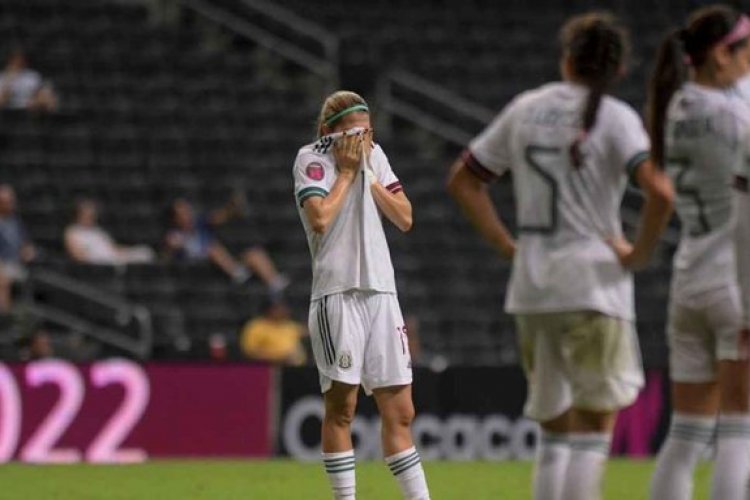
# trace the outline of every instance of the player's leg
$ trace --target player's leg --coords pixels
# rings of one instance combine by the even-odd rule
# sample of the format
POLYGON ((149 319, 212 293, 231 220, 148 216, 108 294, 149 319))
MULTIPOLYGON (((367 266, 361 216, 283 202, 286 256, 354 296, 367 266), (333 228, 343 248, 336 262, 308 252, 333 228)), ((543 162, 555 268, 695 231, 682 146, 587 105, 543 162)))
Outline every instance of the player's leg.
POLYGON ((732 287, 716 291, 708 302, 708 320, 717 333, 718 376, 720 397, 720 411, 716 435, 716 457, 713 477, 711 498, 715 500, 744 500, 750 475, 750 366, 748 362, 748 331, 742 328, 742 314, 740 294, 738 288, 732 287))
POLYGON ((719 362, 720 413, 716 433, 716 455, 712 485, 711 498, 715 500, 742 500, 746 498, 748 483, 750 479, 750 414, 748 410, 748 402, 750 373, 747 360, 737 361, 724 360, 719 362))
POLYGON ((382 443, 385 460, 400 487, 404 498, 410 500, 426 500, 430 498, 425 476, 420 457, 413 443, 411 432, 411 426, 415 413, 412 397, 411 385, 412 379, 411 362, 404 322, 396 296, 392 294, 368 294, 367 299, 370 329, 366 347, 362 382, 366 391, 372 391, 380 414, 382 425, 382 443))
POLYGON ((383 454, 391 472, 398 481, 405 499, 414 500, 429 500, 429 495, 424 472, 419 454, 413 443, 411 432, 411 426, 415 412, 412 400, 411 385, 387 387, 374 389, 373 394, 382 420, 382 440, 383 454))
POLYGON ((355 413, 359 386, 332 381, 330 389, 323 394, 325 411, 322 424, 321 436, 323 453, 338 453, 351 451, 353 447, 351 435, 351 427, 355 413))
POLYGON ((705 318, 701 312, 686 305, 672 303, 669 312, 668 341, 670 352, 670 376, 672 380, 672 404, 673 412, 667 437, 659 452, 652 480, 650 498, 654 500, 689 500, 693 494, 693 472, 700 458, 712 441, 719 404, 719 392, 716 380, 716 364, 713 349, 714 339, 705 322, 705 318))
POLYGON ((351 434, 351 426, 354 416, 361 374, 363 342, 362 321, 355 299, 351 293, 331 295, 312 302, 308 324, 313 352, 320 379, 321 389, 324 395, 325 411, 321 430, 323 459, 335 499, 354 499, 356 483, 355 476, 355 460, 351 434))
POLYGON ((321 434, 322 440, 322 452, 325 469, 333 492, 334 500, 347 500, 354 499, 356 490, 355 463, 355 458, 351 436, 351 426, 356 408, 358 385, 351 385, 333 381, 329 390, 324 393, 325 413, 323 419, 321 434))
POLYGON ((612 432, 617 411, 633 403, 644 384, 644 378, 637 338, 631 322, 594 312, 568 313, 564 334, 561 339, 561 352, 572 383, 573 399, 570 421, 569 445, 571 449, 562 496, 562 500, 592 500, 601 498, 604 473, 609 453, 612 432))
POLYGON ((528 393, 524 413, 530 418, 539 422, 541 430, 536 452, 533 477, 533 500, 560 500, 562 494, 571 451, 569 442, 570 424, 570 409, 572 402, 571 388, 561 355, 559 342, 564 324, 564 314, 541 314, 537 315, 516 315, 517 334, 522 363, 528 382, 528 393))
POLYGON ((411 385, 405 385, 373 389, 373 395, 381 418, 382 426, 381 437, 383 454, 387 457, 408 449, 414 446, 411 434, 411 425, 415 415, 415 411, 412 399, 411 385))
POLYGON ((568 465, 565 474, 565 486, 561 496, 561 500, 592 500, 601 498, 602 484, 610 447, 611 437, 617 412, 599 411, 593 411, 582 409, 573 409, 570 413, 570 423, 571 429, 568 435, 568 444, 571 450, 568 465))
POLYGON ((691 383, 672 382, 672 404, 673 412, 667 437, 659 452, 652 481, 650 499, 655 500, 690 500, 693 495, 693 478, 694 470, 699 460, 711 443, 714 432, 719 399, 718 386, 717 382, 691 383))
POLYGON ((540 423, 541 430, 537 446, 533 480, 533 500, 561 500, 571 453, 570 441, 571 421, 571 411, 569 410, 558 417, 540 423))

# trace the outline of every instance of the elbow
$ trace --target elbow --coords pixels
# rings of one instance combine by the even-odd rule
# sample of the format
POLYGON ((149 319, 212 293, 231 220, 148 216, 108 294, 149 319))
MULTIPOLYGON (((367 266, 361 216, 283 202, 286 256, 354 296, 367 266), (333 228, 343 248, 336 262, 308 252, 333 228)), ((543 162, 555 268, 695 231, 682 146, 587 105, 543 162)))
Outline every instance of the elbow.
POLYGON ((311 227, 314 232, 319 235, 323 235, 327 231, 328 227, 328 222, 322 217, 314 217, 310 222, 311 227))
POLYGON ((483 191, 484 187, 484 183, 467 170, 464 166, 463 162, 459 160, 454 164, 446 181, 445 188, 450 197, 460 204, 466 200, 474 197, 483 191))
POLYGON ((445 188, 450 197, 457 200, 460 196, 460 183, 456 181, 456 175, 450 175, 446 181, 445 188))
POLYGON ((323 235, 326 232, 327 226, 325 223, 321 222, 315 222, 311 224, 311 225, 313 232, 319 235, 323 235))
POLYGON ((398 226, 401 231, 405 233, 410 231, 412 229, 413 225, 413 220, 411 215, 405 217, 398 226))
POLYGON ((644 189, 648 203, 659 213, 667 214, 671 214, 674 204, 675 196, 673 184, 668 176, 665 172, 657 170, 652 170, 649 177, 645 178, 641 185, 644 189))
POLYGON ((654 187, 649 194, 651 201, 658 211, 665 214, 671 214, 674 206, 674 199, 675 197, 673 188, 671 183, 667 182, 654 187))
POLYGON ((464 162, 462 160, 458 159, 451 167, 448 177, 445 181, 445 189, 450 197, 457 201, 462 198, 466 189, 466 182, 464 162))

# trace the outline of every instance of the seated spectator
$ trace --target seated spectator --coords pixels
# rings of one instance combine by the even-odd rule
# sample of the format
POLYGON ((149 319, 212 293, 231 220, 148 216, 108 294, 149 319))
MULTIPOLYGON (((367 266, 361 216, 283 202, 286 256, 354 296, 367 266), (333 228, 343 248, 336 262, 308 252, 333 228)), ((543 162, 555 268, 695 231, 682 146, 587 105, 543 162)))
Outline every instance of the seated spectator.
POLYGON ((258 360, 294 366, 302 365, 306 362, 307 356, 301 340, 306 334, 306 330, 303 325, 291 319, 289 308, 281 301, 271 301, 265 306, 263 315, 247 322, 242 328, 240 342, 242 351, 247 357, 258 360))
POLYGON ((50 335, 41 327, 35 329, 28 337, 24 337, 21 341, 20 358, 25 361, 30 361, 50 358, 55 357, 54 349, 50 335))
POLYGON ((14 190, 10 185, 2 184, 0 188, 0 314, 10 311, 12 286, 14 282, 23 281, 26 277, 25 265, 35 259, 36 251, 30 240, 23 224, 16 213, 16 198, 14 190))
POLYGON ((50 84, 43 81, 41 75, 36 71, 29 68, 26 55, 22 49, 17 48, 12 51, 0 76, 0 106, 9 109, 26 109, 34 111, 54 112, 58 106, 58 100, 50 84))
POLYGON ((152 249, 145 245, 133 246, 124 246, 117 244, 109 234, 97 224, 98 216, 96 203, 88 199, 83 199, 76 204, 74 222, 65 230, 64 241, 67 253, 76 262, 92 264, 121 265, 136 263, 147 263, 155 260, 155 255, 152 249))
POLYGON ((178 261, 189 262, 208 260, 218 267, 237 283, 244 283, 250 279, 252 272, 256 273, 269 289, 271 294, 278 297, 289 284, 288 278, 278 272, 273 262, 263 248, 257 246, 243 252, 238 260, 218 241, 214 234, 214 228, 225 223, 234 216, 237 209, 237 202, 232 203, 205 216, 197 216, 189 202, 183 199, 179 199, 173 202, 170 213, 172 226, 165 236, 165 253, 167 257, 178 261))

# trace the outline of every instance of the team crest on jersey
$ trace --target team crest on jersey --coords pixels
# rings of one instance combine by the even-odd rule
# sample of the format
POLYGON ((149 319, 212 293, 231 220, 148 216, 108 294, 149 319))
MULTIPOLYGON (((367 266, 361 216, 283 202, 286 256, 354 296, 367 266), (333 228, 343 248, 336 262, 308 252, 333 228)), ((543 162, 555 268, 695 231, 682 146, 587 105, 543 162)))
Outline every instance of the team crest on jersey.
POLYGON ((352 364, 352 355, 350 351, 345 351, 341 353, 338 362, 338 366, 342 369, 347 369, 351 368, 352 364))
POLYGON ((315 181, 320 181, 324 178, 325 174, 324 167, 320 163, 316 162, 311 162, 313 163, 308 164, 306 168, 306 175, 311 179, 315 181))

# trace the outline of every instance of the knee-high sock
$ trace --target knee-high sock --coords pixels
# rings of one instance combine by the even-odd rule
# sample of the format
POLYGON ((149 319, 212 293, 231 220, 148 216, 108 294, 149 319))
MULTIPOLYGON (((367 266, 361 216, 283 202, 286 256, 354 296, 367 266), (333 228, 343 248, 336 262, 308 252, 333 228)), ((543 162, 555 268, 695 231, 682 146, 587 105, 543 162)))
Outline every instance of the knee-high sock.
POLYGON ((323 453, 323 458, 325 467, 331 486, 334 500, 355 500, 356 481, 355 476, 355 458, 353 449, 348 451, 335 453, 323 453))
POLYGON ((569 438, 571 450, 563 489, 562 500, 600 500, 602 492, 602 482, 604 471, 609 453, 610 443, 610 436, 606 433, 570 433, 569 438))
POLYGON ((429 500, 430 498, 425 476, 420 457, 416 449, 413 446, 408 449, 384 458, 394 476, 397 480, 405 500, 429 500))
POLYGON ((750 478, 750 414, 721 414, 717 429, 717 446, 711 491, 711 500, 744 500, 750 478))
POLYGON ((567 434, 542 431, 536 455, 533 481, 534 500, 561 500, 562 493, 571 450, 567 434))
POLYGON ((675 413, 673 415, 668 436, 659 453, 656 467, 652 481, 650 499, 655 500, 691 500, 693 490, 693 472, 698 461, 712 440, 715 424, 715 418, 675 413))

